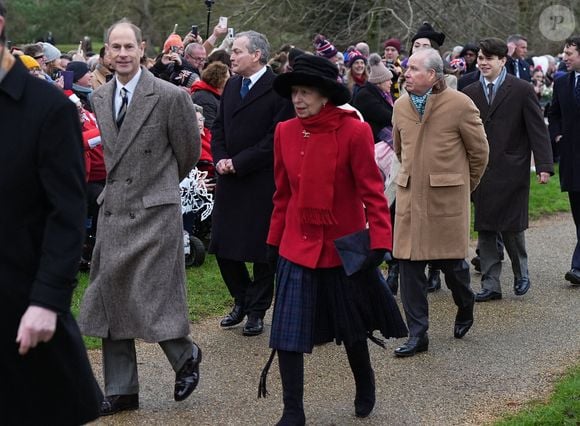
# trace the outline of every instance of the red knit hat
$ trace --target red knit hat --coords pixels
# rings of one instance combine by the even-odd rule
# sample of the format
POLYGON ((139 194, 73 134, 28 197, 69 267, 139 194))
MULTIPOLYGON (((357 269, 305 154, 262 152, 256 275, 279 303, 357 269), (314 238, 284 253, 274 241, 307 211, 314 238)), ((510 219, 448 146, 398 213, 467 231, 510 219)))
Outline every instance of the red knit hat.
POLYGON ((395 38, 390 38, 384 42, 384 48, 390 47, 394 47, 399 53, 401 50, 401 42, 399 39, 395 38))
POLYGON ((163 46, 163 50, 165 53, 169 52, 170 48, 173 46, 178 46, 179 48, 183 48, 183 43, 181 37, 177 34, 173 33, 169 35, 163 46))

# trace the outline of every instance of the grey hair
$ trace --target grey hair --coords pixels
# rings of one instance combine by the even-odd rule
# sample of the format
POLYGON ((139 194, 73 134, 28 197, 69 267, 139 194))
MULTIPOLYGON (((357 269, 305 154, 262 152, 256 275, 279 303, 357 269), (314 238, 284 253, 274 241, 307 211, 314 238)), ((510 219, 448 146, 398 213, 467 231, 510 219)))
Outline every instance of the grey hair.
POLYGON ((444 78, 444 64, 439 52, 435 49, 431 48, 425 48, 420 50, 420 53, 424 55, 425 57, 423 62, 426 69, 433 69, 435 72, 437 78, 440 79, 444 78))
POLYGON ((196 113, 199 113, 203 115, 203 107, 199 105, 194 103, 194 105, 193 103, 194 109, 196 113))
POLYGON ((131 28, 134 33, 136 40, 139 45, 141 44, 143 39, 141 29, 135 25, 129 20, 126 18, 122 18, 122 19, 114 23, 107 29, 105 39, 105 43, 109 43, 110 34, 117 26, 122 25, 127 25, 131 28))
POLYGON ((522 40, 527 42, 529 40, 523 36, 519 34, 514 34, 507 37, 506 43, 517 43, 522 40))
POLYGON ((201 44, 194 42, 192 42, 187 45, 184 52, 185 54, 189 54, 195 49, 203 49, 205 52, 205 48, 201 44))
POLYGON ((269 57, 270 45, 265 35, 262 34, 255 31, 246 31, 237 34, 235 38, 237 39, 245 36, 248 40, 248 44, 247 46, 249 53, 253 53, 257 51, 261 52, 260 58, 260 62, 262 65, 266 65, 269 57))

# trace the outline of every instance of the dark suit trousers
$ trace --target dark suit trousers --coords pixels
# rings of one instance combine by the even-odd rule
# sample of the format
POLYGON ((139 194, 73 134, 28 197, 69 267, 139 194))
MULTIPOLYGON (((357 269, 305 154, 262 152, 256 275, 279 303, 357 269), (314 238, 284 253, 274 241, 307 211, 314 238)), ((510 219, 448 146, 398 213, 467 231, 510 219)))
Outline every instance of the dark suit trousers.
POLYGON ((517 232, 508 232, 506 231, 498 233, 494 231, 478 231, 478 242, 480 253, 481 270, 482 276, 481 287, 498 293, 502 292, 500 281, 500 276, 502 268, 502 264, 497 249, 497 234, 501 235, 507 252, 511 261, 513 274, 515 279, 529 278, 528 263, 528 258, 525 243, 525 231, 517 232))
POLYGON ((216 257, 222 277, 237 305, 242 305, 246 314, 263 318, 267 309, 271 306, 273 297, 274 281, 274 274, 267 263, 253 263, 253 281, 246 266, 245 262, 216 257))
POLYGON ((573 254, 571 267, 574 268, 580 269, 580 192, 568 192, 571 209, 574 221, 576 227, 577 241, 575 249, 573 254))
POLYGON ((425 268, 428 262, 435 268, 442 270, 445 275, 445 282, 451 291, 455 303, 458 308, 468 308, 473 302, 474 294, 470 286, 470 277, 469 266, 464 259, 420 261, 399 260, 400 270, 401 296, 410 336, 412 337, 425 335, 429 325, 428 314, 427 281, 425 274, 425 268))

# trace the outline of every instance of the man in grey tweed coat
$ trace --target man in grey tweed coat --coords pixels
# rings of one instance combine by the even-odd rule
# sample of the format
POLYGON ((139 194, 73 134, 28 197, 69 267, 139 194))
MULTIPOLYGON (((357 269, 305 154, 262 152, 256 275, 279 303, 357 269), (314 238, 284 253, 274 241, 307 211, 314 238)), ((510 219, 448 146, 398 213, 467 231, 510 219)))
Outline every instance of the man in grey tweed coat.
POLYGON ((102 138, 108 182, 97 202, 101 204, 96 245, 94 251, 89 285, 82 302, 79 324, 84 334, 103 338, 103 367, 106 396, 101 407, 101 414, 106 415, 125 410, 137 409, 139 388, 134 338, 159 343, 176 373, 174 396, 176 401, 186 399, 198 384, 201 351, 189 336, 188 306, 185 291, 185 276, 181 209, 179 183, 195 164, 199 157, 201 144, 192 101, 186 92, 155 77, 139 65, 143 50, 141 30, 127 21, 119 21, 108 30, 106 47, 116 69, 116 77, 93 93, 93 102, 102 138))

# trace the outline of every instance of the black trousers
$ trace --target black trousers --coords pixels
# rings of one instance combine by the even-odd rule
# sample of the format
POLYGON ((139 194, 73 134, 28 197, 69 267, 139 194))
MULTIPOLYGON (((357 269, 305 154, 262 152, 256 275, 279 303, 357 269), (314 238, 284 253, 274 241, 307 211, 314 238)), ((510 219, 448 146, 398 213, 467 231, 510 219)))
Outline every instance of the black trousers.
POLYGON ((403 260, 399 259, 401 296, 410 336, 417 337, 425 335, 429 326, 428 314, 427 281, 424 270, 428 262, 433 268, 442 270, 445 276, 446 283, 451 291, 455 304, 460 309, 469 307, 473 302, 474 294, 470 286, 469 264, 463 259, 420 261, 403 260))
POLYGON ((216 257, 219 268, 223 279, 231 295, 234 299, 236 304, 242 306, 246 314, 250 316, 264 317, 266 311, 271 305, 273 297, 274 283, 274 274, 267 263, 253 263, 253 279, 251 278, 245 262, 216 257))
POLYGON ((577 241, 575 249, 573 255, 571 264, 572 268, 580 269, 580 192, 568 192, 572 214, 576 228, 577 241))

